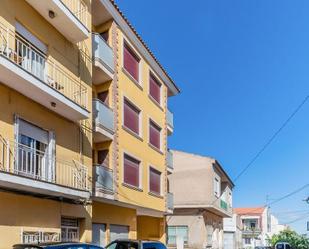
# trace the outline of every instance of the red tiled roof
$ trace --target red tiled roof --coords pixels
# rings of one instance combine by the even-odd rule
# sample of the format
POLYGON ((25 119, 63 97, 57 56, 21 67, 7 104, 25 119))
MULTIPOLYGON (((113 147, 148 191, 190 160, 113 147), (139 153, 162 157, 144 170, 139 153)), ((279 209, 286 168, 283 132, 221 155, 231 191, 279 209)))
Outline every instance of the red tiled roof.
POLYGON ((246 215, 258 214, 262 214, 264 212, 265 208, 266 207, 253 207, 249 208, 235 208, 233 209, 234 213, 238 214, 239 215, 244 215, 248 214, 246 215))
POLYGON ((180 90, 166 71, 155 56, 147 45, 140 36, 132 25, 128 20, 126 17, 119 8, 117 4, 116 5, 115 0, 110 0, 110 1, 113 5, 115 8, 123 18, 126 22, 130 28, 135 34, 137 37, 141 42, 153 58, 162 70, 178 91, 179 93, 180 91, 180 90))

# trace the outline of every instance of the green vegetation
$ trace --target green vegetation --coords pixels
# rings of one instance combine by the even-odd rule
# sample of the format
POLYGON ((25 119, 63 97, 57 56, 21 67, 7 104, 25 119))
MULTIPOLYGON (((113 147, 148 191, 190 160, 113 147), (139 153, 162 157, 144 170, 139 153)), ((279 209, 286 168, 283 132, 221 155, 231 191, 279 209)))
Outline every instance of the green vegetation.
POLYGON ((309 239, 305 236, 297 234, 296 232, 289 229, 281 231, 279 234, 276 234, 274 235, 270 238, 268 238, 268 241, 270 245, 274 247, 276 243, 281 242, 286 242, 290 244, 293 249, 308 249, 309 247, 309 239))

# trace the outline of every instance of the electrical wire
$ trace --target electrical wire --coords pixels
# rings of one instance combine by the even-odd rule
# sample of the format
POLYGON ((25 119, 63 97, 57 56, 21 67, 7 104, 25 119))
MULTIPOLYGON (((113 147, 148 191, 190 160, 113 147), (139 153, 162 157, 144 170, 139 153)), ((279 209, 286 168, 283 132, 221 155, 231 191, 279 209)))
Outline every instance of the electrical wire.
POLYGON ((234 183, 246 172, 261 155, 269 146, 275 139, 279 134, 287 125, 293 118, 309 99, 309 95, 307 95, 297 107, 290 115, 285 121, 279 128, 267 141, 262 147, 249 162, 243 169, 234 179, 234 183))

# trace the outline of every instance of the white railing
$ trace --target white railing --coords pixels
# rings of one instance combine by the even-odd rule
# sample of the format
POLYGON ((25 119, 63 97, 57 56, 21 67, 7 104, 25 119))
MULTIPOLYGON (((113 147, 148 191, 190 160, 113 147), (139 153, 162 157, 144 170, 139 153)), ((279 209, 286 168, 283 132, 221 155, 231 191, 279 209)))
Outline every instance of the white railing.
POLYGON ((21 235, 21 243, 28 244, 33 244, 51 242, 60 242, 60 233, 54 232, 36 231, 24 231, 22 228, 21 235))
POLYGON ((87 109, 87 88, 74 76, 64 70, 60 63, 48 57, 41 51, 17 33, 9 29, 2 24, 0 24, 0 55, 4 56, 14 63, 22 68, 55 90, 59 92, 77 104, 87 109))
POLYGON ((0 171, 38 180, 53 183, 72 188, 83 190, 88 190, 88 168, 75 160, 67 161, 62 160, 55 156, 51 156, 46 152, 31 148, 25 145, 7 140, 0 137, 0 171))
POLYGON ((62 3, 70 10, 85 27, 88 27, 88 17, 87 6, 84 1, 80 0, 61 0, 62 3))

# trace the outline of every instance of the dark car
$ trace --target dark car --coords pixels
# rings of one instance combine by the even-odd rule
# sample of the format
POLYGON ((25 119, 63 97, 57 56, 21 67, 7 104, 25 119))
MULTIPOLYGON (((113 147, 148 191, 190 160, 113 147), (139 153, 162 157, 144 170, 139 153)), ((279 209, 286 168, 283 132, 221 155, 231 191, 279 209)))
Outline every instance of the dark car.
POLYGON ((134 240, 130 240, 120 239, 112 242, 108 245, 107 245, 105 249, 167 249, 165 245, 162 243, 158 241, 152 241, 134 240))
POLYGON ((103 249, 103 248, 98 246, 84 243, 71 243, 67 242, 67 243, 62 242, 59 242, 55 243, 47 243, 29 244, 17 244, 13 246, 13 249, 103 249))

